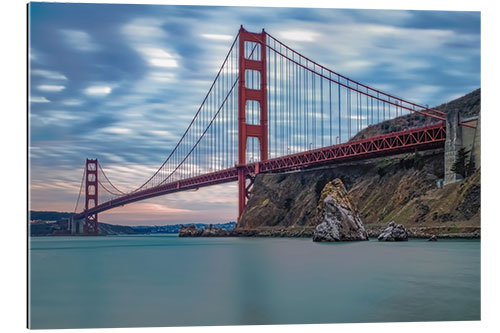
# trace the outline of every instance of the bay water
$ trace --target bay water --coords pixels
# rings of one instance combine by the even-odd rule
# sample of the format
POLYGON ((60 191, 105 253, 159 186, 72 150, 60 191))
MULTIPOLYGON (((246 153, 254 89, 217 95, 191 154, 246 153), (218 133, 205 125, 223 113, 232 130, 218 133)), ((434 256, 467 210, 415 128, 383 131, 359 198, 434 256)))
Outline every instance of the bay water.
POLYGON ((75 328, 220 325, 280 324, 474 320, 480 320, 480 240, 440 240, 436 242, 417 240, 384 243, 373 240, 366 242, 315 243, 308 239, 278 238, 180 238, 176 235, 65 237, 31 237, 29 244, 29 323, 31 328, 75 328))

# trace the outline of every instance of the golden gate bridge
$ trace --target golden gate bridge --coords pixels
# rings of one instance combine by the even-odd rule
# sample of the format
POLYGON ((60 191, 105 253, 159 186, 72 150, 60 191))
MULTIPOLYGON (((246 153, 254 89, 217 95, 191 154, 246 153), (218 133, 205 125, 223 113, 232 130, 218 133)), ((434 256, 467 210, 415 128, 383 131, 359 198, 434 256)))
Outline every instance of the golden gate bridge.
MULTIPOLYGON (((126 192, 119 189, 110 181, 97 159, 87 159, 74 214, 69 224, 80 220, 85 234, 98 234, 98 214, 123 205, 163 195, 229 182, 238 182, 238 217, 243 213, 255 176, 260 173, 282 172, 319 166, 325 164, 392 155, 421 150, 443 147, 446 139, 446 114, 441 111, 417 104, 370 87, 333 71, 321 65, 289 47, 265 31, 258 33, 249 32, 241 26, 213 82, 185 132, 164 162, 148 180, 134 190, 126 192), (355 141, 351 140, 356 133, 368 126, 412 113, 420 114, 433 120, 430 125, 395 132, 355 141), (78 211, 80 200, 83 196, 84 210, 78 211)), ((473 126, 459 122, 459 126, 473 126)))

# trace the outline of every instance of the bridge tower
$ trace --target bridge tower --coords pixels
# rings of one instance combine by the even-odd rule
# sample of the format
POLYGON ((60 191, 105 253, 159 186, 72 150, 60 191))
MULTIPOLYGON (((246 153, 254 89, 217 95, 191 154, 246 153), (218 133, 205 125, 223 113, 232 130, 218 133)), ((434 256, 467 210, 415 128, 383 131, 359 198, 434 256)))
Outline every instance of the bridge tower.
POLYGON ((88 214, 88 210, 98 205, 98 159, 87 159, 85 173, 86 171, 85 180, 85 219, 84 230, 85 234, 98 234, 98 213, 88 214))
MULTIPOLYGON (((239 65, 238 100, 238 208, 238 219, 243 213, 248 195, 248 188, 246 184, 246 180, 248 176, 245 166, 247 162, 246 160, 247 140, 252 137, 257 138, 260 151, 260 160, 264 161, 268 159, 268 117, 267 94, 267 79, 266 36, 264 29, 259 33, 252 33, 247 31, 241 26, 239 33, 239 57, 238 61, 239 65), (260 124, 250 124, 246 122, 247 105, 247 101, 258 102, 260 110, 260 124), (260 89, 251 89, 246 86, 245 78, 248 71, 254 71, 260 73, 260 89), (260 52, 252 59, 248 59, 245 55, 245 45, 254 45, 260 43, 260 52)), ((258 174, 258 167, 255 173, 258 174)))

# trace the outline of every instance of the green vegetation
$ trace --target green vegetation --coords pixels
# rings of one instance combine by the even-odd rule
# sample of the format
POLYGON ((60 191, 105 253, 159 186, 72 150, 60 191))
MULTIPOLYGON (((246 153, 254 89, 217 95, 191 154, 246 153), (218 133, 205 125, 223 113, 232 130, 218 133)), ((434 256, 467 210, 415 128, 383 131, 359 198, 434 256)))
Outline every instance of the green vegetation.
POLYGON ((383 177, 388 171, 388 167, 393 164, 392 163, 390 160, 386 159, 383 160, 376 164, 377 170, 377 174, 381 177, 383 177))
POLYGON ((413 168, 417 170, 422 170, 425 164, 424 161, 422 154, 420 154, 416 149, 414 153, 414 154, 408 157, 401 159, 399 163, 400 167, 405 169, 407 170, 413 168))
POLYGON ((45 211, 30 211, 30 217, 29 215, 30 220, 49 221, 56 221, 62 219, 68 218, 71 214, 72 213, 66 212, 45 211))
POLYGON ((466 151, 464 147, 459 149, 457 153, 457 158, 454 164, 452 165, 451 170, 452 171, 460 175, 464 178, 465 178, 473 174, 475 170, 475 164, 473 159, 469 157, 470 151, 466 151))
POLYGON ((389 131, 390 133, 400 131, 402 130, 401 126, 400 126, 396 124, 391 124, 389 128, 389 131))

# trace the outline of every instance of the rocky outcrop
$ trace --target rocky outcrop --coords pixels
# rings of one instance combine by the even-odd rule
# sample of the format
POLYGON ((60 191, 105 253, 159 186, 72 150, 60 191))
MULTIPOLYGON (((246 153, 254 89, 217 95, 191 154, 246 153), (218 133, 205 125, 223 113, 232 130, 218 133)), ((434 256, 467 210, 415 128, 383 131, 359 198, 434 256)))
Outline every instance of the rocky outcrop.
POLYGON ((179 231, 179 237, 220 237, 237 236, 233 234, 233 230, 227 230, 219 228, 213 228, 211 224, 209 228, 199 229, 192 225, 188 227, 182 227, 179 231))
POLYGON ((391 221, 388 225, 386 229, 378 236, 378 240, 381 241, 407 241, 408 239, 408 232, 402 224, 397 224, 393 221, 391 221))
POLYGON ((320 224, 316 228, 313 234, 313 241, 347 241, 368 240, 368 235, 364 227, 358 212, 350 201, 344 185, 340 179, 336 178, 325 186, 321 194, 318 208, 323 218, 320 224))
POLYGON ((179 231, 179 237, 191 237, 200 236, 202 230, 200 229, 198 229, 194 226, 190 226, 188 227, 181 227, 181 229, 179 231))

